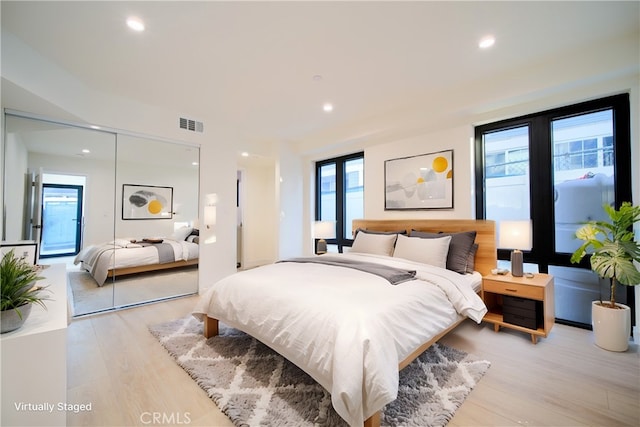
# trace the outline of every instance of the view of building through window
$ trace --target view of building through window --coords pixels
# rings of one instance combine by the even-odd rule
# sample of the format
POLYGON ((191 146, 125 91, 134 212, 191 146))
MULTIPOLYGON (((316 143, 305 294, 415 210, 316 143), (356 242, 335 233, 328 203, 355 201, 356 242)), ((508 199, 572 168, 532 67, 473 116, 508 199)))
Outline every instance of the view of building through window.
MULTIPOLYGON (((552 169, 554 192, 555 234, 555 251, 570 254, 578 248, 580 242, 573 238, 575 231, 583 221, 604 219, 603 204, 614 204, 613 125, 612 109, 552 121, 551 129, 552 169)), ((522 126, 484 134, 483 139, 485 154, 485 206, 486 218, 498 221, 530 219, 529 126, 522 126)))

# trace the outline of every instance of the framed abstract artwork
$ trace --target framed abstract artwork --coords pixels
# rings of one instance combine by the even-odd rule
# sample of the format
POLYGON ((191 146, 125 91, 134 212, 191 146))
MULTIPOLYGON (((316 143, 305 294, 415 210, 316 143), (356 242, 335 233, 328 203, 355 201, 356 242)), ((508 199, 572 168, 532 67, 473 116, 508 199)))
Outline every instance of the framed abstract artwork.
POLYGON ((385 161, 385 210, 453 209, 453 150, 447 150, 438 152, 388 160, 385 161))
POLYGON ((122 199, 122 220, 129 220, 152 219, 171 219, 173 214, 173 187, 167 187, 127 184, 123 184, 122 199))

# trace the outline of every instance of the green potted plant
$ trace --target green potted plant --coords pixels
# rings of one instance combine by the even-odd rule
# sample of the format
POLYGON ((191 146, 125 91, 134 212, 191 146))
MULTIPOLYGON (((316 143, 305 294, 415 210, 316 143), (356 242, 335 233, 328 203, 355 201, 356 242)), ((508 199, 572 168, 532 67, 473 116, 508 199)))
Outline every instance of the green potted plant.
POLYGON ((32 304, 35 303, 40 305, 46 309, 44 301, 49 300, 48 296, 42 292, 47 286, 38 286, 36 282, 43 279, 38 273, 37 267, 32 265, 14 254, 14 249, 3 256, 0 262, 0 311, 1 333, 9 332, 17 329, 23 325, 31 311, 32 304))
POLYGON ((592 306, 592 323, 596 345, 611 351, 627 351, 631 325, 630 310, 628 306, 615 302, 615 290, 618 283, 631 286, 640 284, 640 272, 637 264, 640 260, 640 245, 634 237, 633 225, 640 220, 640 206, 633 206, 628 202, 624 202, 618 210, 608 205, 604 205, 604 210, 608 214, 610 221, 592 221, 588 222, 576 231, 576 237, 584 242, 572 255, 571 262, 578 263, 589 253, 591 269, 601 277, 610 279, 610 301, 593 301, 592 306))

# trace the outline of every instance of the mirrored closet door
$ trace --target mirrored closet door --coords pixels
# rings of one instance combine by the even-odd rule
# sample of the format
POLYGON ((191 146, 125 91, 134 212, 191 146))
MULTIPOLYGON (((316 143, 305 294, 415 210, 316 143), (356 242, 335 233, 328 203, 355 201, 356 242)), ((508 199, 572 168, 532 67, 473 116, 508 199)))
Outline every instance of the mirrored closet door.
POLYGON ((132 135, 123 132, 99 130, 7 112, 5 118, 3 196, 4 216, 2 238, 4 242, 33 241, 38 243, 38 264, 66 263, 74 317, 197 292, 198 234, 197 228, 199 169, 199 147, 132 135))
POLYGON ((117 190, 115 232, 116 238, 128 242, 128 250, 121 253, 133 256, 130 261, 123 258, 122 270, 130 267, 134 274, 119 277, 114 286, 114 302, 116 307, 195 293, 198 288, 198 274, 197 270, 199 243, 199 232, 196 219, 198 215, 199 148, 128 135, 118 135, 116 186, 117 190), (134 257, 138 251, 143 262, 138 266, 134 257))

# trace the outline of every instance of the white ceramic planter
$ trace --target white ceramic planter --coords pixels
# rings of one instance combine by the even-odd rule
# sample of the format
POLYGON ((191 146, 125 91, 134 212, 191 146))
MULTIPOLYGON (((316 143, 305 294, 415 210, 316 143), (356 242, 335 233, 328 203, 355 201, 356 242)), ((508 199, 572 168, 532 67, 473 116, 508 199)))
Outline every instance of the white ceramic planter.
POLYGON ((622 352, 628 349, 631 325, 630 308, 623 304, 615 303, 621 309, 614 309, 601 306, 599 301, 592 301, 592 323, 595 340, 595 344, 600 347, 607 350, 612 351, 622 352))

